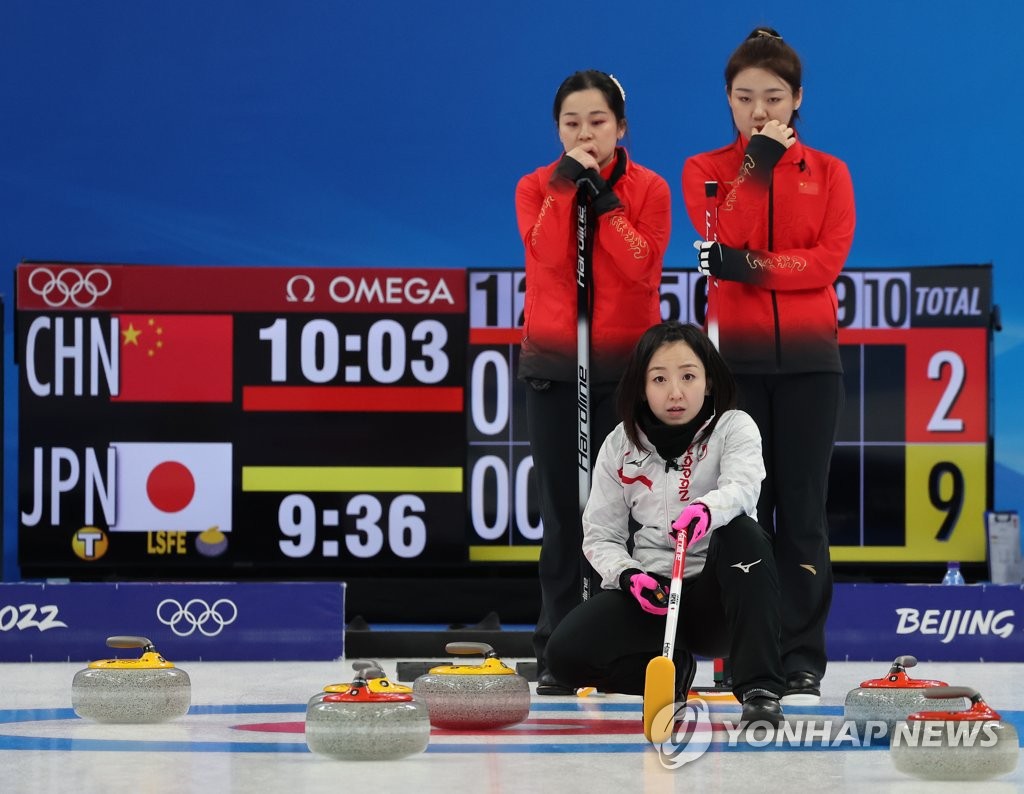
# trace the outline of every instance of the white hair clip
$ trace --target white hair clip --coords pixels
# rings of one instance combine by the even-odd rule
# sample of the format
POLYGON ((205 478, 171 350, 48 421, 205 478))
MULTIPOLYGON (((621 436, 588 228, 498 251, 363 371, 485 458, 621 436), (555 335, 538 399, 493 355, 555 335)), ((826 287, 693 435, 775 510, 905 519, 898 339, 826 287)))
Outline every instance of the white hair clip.
POLYGON ((626 99, 626 94, 621 84, 617 78, 613 75, 609 74, 608 77, 612 80, 619 90, 624 103, 626 99))

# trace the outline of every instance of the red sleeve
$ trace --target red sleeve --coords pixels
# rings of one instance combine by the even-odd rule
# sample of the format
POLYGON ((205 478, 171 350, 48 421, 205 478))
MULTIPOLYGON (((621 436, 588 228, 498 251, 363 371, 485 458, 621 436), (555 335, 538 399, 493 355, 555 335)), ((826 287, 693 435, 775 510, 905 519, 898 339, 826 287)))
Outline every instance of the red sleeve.
POLYGON ((548 185, 542 190, 538 172, 521 177, 516 189, 516 209, 518 226, 527 253, 543 267, 561 272, 567 268, 567 258, 571 236, 570 222, 575 199, 575 190, 570 184, 564 189, 548 185))
POLYGON ((651 178, 644 186, 643 193, 623 198, 629 209, 629 218, 625 208, 619 208, 600 217, 598 221, 600 233, 595 236, 595 246, 604 250, 616 268, 626 280, 644 282, 655 288, 660 283, 662 259, 669 240, 671 226, 671 197, 667 181, 651 172, 651 178))
POLYGON ((682 183, 687 212, 700 238, 704 239, 706 202, 705 181, 716 181, 719 186, 717 196, 718 218, 717 239, 724 245, 739 248, 746 248, 749 240, 766 238, 768 184, 754 177, 750 165, 745 156, 738 172, 726 174, 717 173, 714 167, 715 163, 708 157, 699 155, 687 159, 684 165, 682 183), (731 189, 726 189, 731 183, 731 189))

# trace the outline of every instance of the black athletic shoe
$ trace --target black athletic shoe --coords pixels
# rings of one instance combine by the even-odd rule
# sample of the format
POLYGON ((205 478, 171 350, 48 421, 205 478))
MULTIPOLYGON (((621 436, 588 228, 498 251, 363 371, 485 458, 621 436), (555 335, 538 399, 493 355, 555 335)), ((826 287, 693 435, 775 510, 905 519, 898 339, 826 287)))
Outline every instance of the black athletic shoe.
POLYGON ((820 703, 820 677, 810 672, 803 671, 789 674, 787 678, 787 687, 781 701, 785 705, 816 705, 820 703))
POLYGON ((769 724, 773 728, 777 727, 784 719, 782 707, 778 698, 764 695, 756 695, 744 701, 742 709, 741 724, 749 727, 761 722, 769 724))
POLYGON ((574 689, 558 682, 550 672, 545 670, 538 677, 537 681, 536 694, 544 696, 566 696, 575 694, 574 689))
POLYGON ((696 669, 696 663, 693 654, 685 652, 682 657, 676 663, 676 698, 677 702, 684 703, 687 701, 689 692, 695 677, 696 669))

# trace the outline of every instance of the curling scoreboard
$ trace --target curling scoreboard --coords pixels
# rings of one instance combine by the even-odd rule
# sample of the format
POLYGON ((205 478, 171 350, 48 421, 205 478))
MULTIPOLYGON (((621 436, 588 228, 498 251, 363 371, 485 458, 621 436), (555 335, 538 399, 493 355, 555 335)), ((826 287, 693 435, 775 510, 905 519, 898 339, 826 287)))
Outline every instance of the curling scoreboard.
MULTIPOLYGON (((24 262, 16 270, 15 360, 18 368, 18 554, 23 576, 168 578, 317 577, 400 569, 410 573, 536 561, 542 532, 526 430, 523 385, 515 378, 526 278, 521 270, 210 267, 24 262)), ((991 506, 990 359, 992 298, 989 266, 964 266, 845 271, 836 282, 847 398, 831 471, 829 514, 833 559, 838 562, 984 561, 984 511, 991 506)), ((705 280, 695 272, 665 270, 661 292, 663 317, 702 324, 705 280)))

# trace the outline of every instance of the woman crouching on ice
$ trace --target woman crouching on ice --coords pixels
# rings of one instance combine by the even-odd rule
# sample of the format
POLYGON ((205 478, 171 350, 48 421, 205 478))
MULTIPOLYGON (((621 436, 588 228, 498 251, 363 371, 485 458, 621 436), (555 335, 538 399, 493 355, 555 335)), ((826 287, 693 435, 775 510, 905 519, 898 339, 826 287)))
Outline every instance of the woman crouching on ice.
POLYGON ((557 628, 548 645, 548 667, 559 681, 579 687, 591 685, 608 692, 643 694, 647 663, 661 652, 675 542, 673 525, 690 526, 674 655, 678 697, 684 701, 695 673, 694 655, 730 658, 735 695, 743 707, 743 722, 767 721, 776 725, 783 719, 779 698, 786 686, 780 659, 779 587, 770 538, 756 520, 756 505, 764 473, 759 430, 749 415, 736 409, 736 384, 723 359, 699 327, 666 321, 647 330, 635 346, 619 385, 617 407, 621 421, 602 444, 594 470, 591 494, 583 518, 583 552, 602 580, 602 590, 573 610, 557 628))

